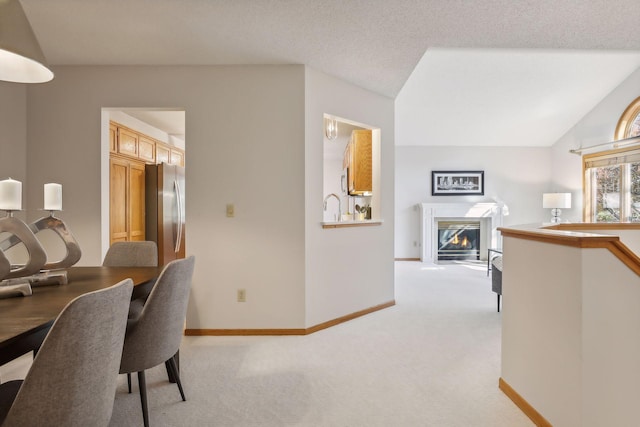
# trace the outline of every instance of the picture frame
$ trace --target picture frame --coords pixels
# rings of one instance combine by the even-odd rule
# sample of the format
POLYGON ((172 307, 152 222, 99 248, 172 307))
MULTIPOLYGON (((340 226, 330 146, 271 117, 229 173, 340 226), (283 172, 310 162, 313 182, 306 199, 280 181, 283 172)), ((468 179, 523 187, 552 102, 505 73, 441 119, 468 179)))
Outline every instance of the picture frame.
POLYGON ((473 195, 484 195, 484 171, 432 171, 431 176, 431 190, 432 196, 450 196, 473 195))

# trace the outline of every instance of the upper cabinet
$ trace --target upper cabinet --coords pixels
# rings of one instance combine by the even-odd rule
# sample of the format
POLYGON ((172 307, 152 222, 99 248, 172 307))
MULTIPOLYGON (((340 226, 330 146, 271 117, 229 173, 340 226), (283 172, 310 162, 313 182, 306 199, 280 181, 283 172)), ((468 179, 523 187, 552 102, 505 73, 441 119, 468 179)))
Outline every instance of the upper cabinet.
POLYGON ((372 194, 372 130, 354 130, 345 150, 343 164, 343 168, 347 169, 348 181, 348 194, 364 196, 372 194))
POLYGON ((116 154, 135 159, 151 164, 156 164, 165 163, 184 166, 184 150, 170 145, 114 122, 110 122, 109 134, 110 142, 110 152, 116 154))
POLYGON ((169 147, 162 145, 156 144, 156 158, 157 164, 165 163, 169 164, 170 151, 169 147))
POLYGON ((119 127, 117 132, 118 136, 117 147, 118 153, 128 155, 134 157, 138 157, 138 134, 125 128, 119 127))
POLYGON ((139 159, 148 162, 155 163, 156 158, 155 154, 157 142, 144 136, 140 135, 138 141, 138 155, 139 159))
POLYGON ((114 123, 110 123, 109 128, 109 134, 110 152, 116 152, 117 150, 117 127, 114 123))

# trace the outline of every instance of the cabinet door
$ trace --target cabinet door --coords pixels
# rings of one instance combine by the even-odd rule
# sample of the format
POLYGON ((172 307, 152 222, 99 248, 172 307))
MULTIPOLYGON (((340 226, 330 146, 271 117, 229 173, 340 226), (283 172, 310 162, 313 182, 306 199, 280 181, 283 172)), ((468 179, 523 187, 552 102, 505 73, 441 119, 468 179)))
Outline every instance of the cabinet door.
POLYGON ((170 151, 170 164, 174 165, 183 166, 184 166, 184 155, 182 151, 175 149, 172 148, 170 151))
POLYGON ((109 131, 110 152, 116 152, 117 150, 117 128, 115 125, 111 124, 110 123, 109 130, 109 131))
POLYGON ((128 161, 116 158, 110 158, 110 243, 128 240, 128 183, 128 161))
POLYGON ((110 243, 122 241, 136 241, 145 240, 145 166, 143 162, 135 161, 112 156, 110 160, 110 243))
POLYGON ((118 128, 118 153, 119 153, 131 156, 138 157, 138 135, 123 128, 118 128))
POLYGON ((145 165, 141 162, 130 162, 129 171, 129 233, 129 241, 141 241, 145 240, 145 165))
POLYGON ((138 156, 141 160, 152 163, 155 163, 155 142, 142 136, 139 136, 138 145, 138 156))
POLYGON ((372 132, 369 130, 354 130, 348 147, 349 155, 349 194, 354 195, 370 194, 372 191, 372 132))
POLYGON ((165 163, 169 164, 170 151, 168 147, 164 146, 165 145, 156 144, 156 163, 158 164, 165 163))

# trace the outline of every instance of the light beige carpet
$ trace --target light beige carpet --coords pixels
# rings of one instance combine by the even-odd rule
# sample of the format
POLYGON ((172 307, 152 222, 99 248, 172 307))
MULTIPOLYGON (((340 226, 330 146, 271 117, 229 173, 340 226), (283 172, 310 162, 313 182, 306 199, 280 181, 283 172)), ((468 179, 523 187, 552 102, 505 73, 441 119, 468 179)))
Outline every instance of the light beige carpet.
MULTIPOLYGON (((307 336, 279 337, 185 337, 181 350, 181 369, 187 401, 182 403, 177 387, 167 382, 164 365, 147 372, 151 426, 219 426, 223 427, 282 426, 370 427, 375 426, 516 427, 533 425, 499 389, 501 315, 496 312, 496 300, 484 265, 471 263, 432 265, 415 262, 396 262, 396 306, 354 320, 307 336)), ((142 419, 135 375, 133 395, 126 392, 126 377, 121 375, 111 426, 142 426, 142 419)))

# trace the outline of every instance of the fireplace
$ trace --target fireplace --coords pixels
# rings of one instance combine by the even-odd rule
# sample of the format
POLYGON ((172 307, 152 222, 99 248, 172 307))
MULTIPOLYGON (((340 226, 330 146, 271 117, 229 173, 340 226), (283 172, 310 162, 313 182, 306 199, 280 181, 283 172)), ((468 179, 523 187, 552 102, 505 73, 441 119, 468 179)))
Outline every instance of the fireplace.
POLYGON ((437 249, 437 260, 480 260, 480 238, 481 226, 480 221, 437 221, 438 234, 437 249))
MULTIPOLYGON (((509 212, 503 203, 479 202, 481 203, 424 203, 419 205, 421 213, 420 224, 421 247, 420 258, 422 262, 439 262, 440 239, 438 227, 439 222, 450 222, 479 223, 476 238, 476 250, 478 254, 472 259, 486 260, 488 248, 498 249, 502 247, 501 236, 497 229, 503 225, 503 216, 509 212)), ((467 240, 473 238, 467 235, 467 240)))

